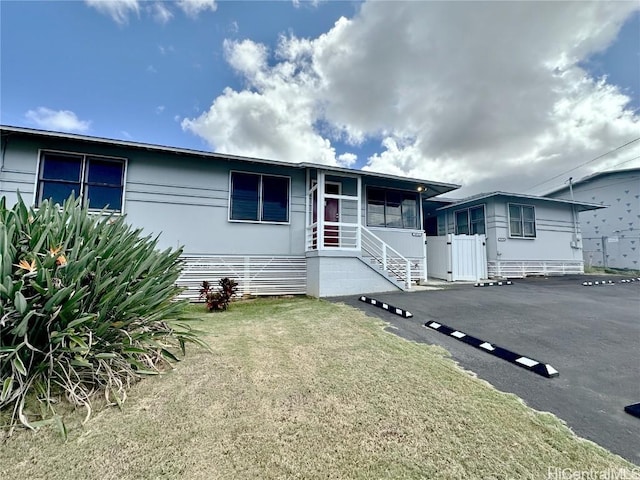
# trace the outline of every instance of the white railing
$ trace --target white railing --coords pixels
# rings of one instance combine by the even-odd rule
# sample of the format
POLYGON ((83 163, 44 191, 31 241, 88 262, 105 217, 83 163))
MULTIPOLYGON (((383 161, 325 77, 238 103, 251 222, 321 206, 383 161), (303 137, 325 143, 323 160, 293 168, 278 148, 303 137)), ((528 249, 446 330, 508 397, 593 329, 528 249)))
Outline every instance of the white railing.
POLYGON ((360 253, 365 261, 369 261, 386 274, 406 285, 406 289, 410 289, 413 278, 420 278, 421 267, 418 262, 409 260, 368 229, 355 223, 325 221, 323 231, 319 232, 317 221, 307 227, 305 233, 306 251, 319 250, 333 250, 351 251, 360 253))
POLYGON ((385 272, 405 284, 407 290, 411 288, 412 278, 411 270, 412 266, 410 261, 397 251, 365 227, 361 227, 361 248, 364 253, 385 272))
POLYGON ((359 227, 357 223, 333 222, 323 221, 324 229, 321 241, 319 233, 317 221, 306 228, 306 251, 317 250, 319 241, 323 246, 319 249, 335 249, 360 251, 359 227))
POLYGON ((553 275, 584 274, 584 263, 581 261, 576 261, 570 260, 566 261, 550 260, 531 260, 529 261, 488 261, 488 276, 492 278, 495 277, 525 277, 529 275, 553 275))
POLYGON ((181 274, 177 282, 178 286, 186 288, 180 297, 199 302, 199 291, 203 280, 208 281, 215 289, 220 279, 226 277, 233 279, 238 283, 238 296, 249 295, 281 295, 306 294, 306 258, 302 256, 276 256, 190 255, 186 255, 182 257, 184 264, 181 274))

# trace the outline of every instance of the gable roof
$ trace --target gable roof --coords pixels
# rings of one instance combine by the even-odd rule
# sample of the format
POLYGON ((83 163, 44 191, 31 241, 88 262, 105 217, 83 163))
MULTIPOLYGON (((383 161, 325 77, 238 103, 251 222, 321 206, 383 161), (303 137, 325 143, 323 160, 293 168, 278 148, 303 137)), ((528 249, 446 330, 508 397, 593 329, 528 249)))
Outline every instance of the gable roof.
POLYGON ((305 162, 295 163, 244 156, 204 151, 137 142, 119 140, 83 135, 11 126, 0 125, 0 131, 3 137, 13 134, 68 140, 104 145, 108 145, 140 150, 169 153, 213 160, 235 160, 244 162, 293 168, 318 168, 340 174, 358 175, 364 177, 376 178, 414 184, 416 188, 423 187, 422 195, 426 198, 459 189, 461 185, 438 182, 422 179, 405 177, 394 175, 305 162))
POLYGON ((573 205, 577 207, 578 212, 602 208, 606 208, 608 205, 603 205, 585 202, 551 198, 538 196, 514 193, 496 191, 494 192, 478 194, 458 201, 449 205, 438 208, 437 211, 443 211, 456 208, 465 205, 482 200, 495 197, 506 197, 518 199, 526 201, 537 201, 558 204, 566 204, 573 205))
MULTIPOLYGON (((640 168, 629 168, 631 169, 609 170, 611 171, 598 172, 584 177, 572 183, 573 187, 596 180, 602 178, 613 175, 618 174, 635 174, 640 173, 640 168)), ((565 190, 569 190, 569 186, 567 185, 555 189, 545 194, 544 196, 554 195, 565 190)))

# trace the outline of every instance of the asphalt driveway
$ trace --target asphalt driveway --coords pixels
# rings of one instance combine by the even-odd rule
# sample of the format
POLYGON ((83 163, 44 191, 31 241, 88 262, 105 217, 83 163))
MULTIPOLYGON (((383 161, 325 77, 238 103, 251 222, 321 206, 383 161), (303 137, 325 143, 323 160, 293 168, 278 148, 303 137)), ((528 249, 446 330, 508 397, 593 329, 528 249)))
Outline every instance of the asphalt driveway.
POLYGON ((375 294, 371 296, 412 312, 414 317, 406 319, 360 301, 355 297, 338 297, 330 300, 346 303, 389 322, 391 331, 409 340, 443 346, 463 368, 470 370, 502 391, 516 394, 537 410, 552 412, 565 421, 572 430, 640 466, 640 419, 623 412, 624 406, 640 402, 640 282, 589 287, 581 286, 586 278, 573 276, 517 280, 510 286, 480 288, 472 285, 457 285, 440 290, 375 294), (542 377, 424 326, 430 319, 550 365, 559 371, 559 376, 551 379, 542 377))

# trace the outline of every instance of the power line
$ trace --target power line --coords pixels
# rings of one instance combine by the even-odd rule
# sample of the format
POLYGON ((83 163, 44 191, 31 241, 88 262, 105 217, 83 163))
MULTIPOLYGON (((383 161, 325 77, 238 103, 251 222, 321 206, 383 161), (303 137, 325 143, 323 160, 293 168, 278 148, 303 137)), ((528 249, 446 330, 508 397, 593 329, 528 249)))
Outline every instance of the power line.
MULTIPOLYGON (((580 192, 584 192, 589 191, 601 189, 620 184, 627 183, 629 180, 624 180, 619 182, 602 186, 597 187, 585 188, 580 187, 580 192)), ((629 159, 611 166, 610 169, 624 164, 640 158, 640 155, 629 159)), ((606 173, 610 170, 602 171, 595 172, 587 177, 587 180, 601 173, 606 173)), ((550 193, 554 193, 561 190, 570 188, 567 186, 565 187, 559 187, 551 191, 550 193)), ((582 180, 573 183, 574 187, 582 184, 582 180)), ((631 178, 636 178, 635 176, 631 178)))
POLYGON ((638 137, 624 144, 596 157, 573 168, 563 172, 550 178, 549 179, 529 187, 526 191, 530 191, 539 186, 549 182, 567 174, 597 160, 598 160, 627 146, 631 144, 640 140, 640 137, 638 137))
POLYGON ((608 168, 613 168, 619 166, 637 159, 640 158, 640 155, 637 156, 632 158, 616 164, 608 168))
MULTIPOLYGON (((579 193, 589 192, 592 191, 609 188, 618 185, 629 183, 629 179, 628 179, 620 181, 601 186, 586 188, 579 187, 579 193)), ((576 183, 573 184, 574 188, 574 193, 578 192, 576 188, 576 183)), ((563 187, 567 189, 569 188, 567 187, 563 187)), ((632 178, 636 178, 638 177, 634 177, 632 178)))

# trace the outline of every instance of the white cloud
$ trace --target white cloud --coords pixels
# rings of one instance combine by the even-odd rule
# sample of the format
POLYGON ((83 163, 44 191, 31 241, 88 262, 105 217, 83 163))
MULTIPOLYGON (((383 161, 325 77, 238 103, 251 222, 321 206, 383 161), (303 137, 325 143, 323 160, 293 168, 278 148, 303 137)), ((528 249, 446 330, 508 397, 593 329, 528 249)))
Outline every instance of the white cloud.
POLYGON ((152 65, 148 65, 146 68, 146 72, 154 74, 157 73, 157 69, 152 65))
POLYGON ((160 105, 155 108, 155 113, 158 115, 162 114, 164 112, 165 108, 165 106, 164 105, 160 105))
POLYGON ((263 73, 267 67, 268 50, 266 46, 247 40, 240 42, 225 40, 223 46, 226 59, 230 66, 239 73, 249 78, 255 78, 263 73))
POLYGON ((134 13, 139 16, 140 8, 140 2, 137 0, 85 0, 85 3, 89 6, 94 8, 101 13, 111 17, 115 22, 121 25, 127 24, 129 19, 129 15, 134 13))
MULTIPOLYGON (((182 120, 183 128, 203 137, 214 149, 291 161, 309 161, 333 164, 344 163, 345 157, 336 154, 332 142, 341 140, 356 146, 369 139, 380 143, 380 150, 368 159, 367 169, 468 185, 475 189, 522 190, 639 136, 640 118, 628 108, 628 98, 605 80, 591 78, 579 64, 610 45, 637 3, 621 2, 367 2, 352 19, 341 18, 330 31, 314 39, 282 37, 274 52, 250 40, 225 42, 225 58, 246 83, 243 91, 225 90, 200 117, 182 120)), ((589 165, 599 169, 639 154, 638 146, 589 165)))
POLYGON ((207 10, 209 10, 212 12, 216 11, 217 7, 215 0, 179 0, 176 4, 186 15, 192 18, 196 18, 202 13, 207 10))
POLYGON ((155 21, 163 25, 169 22, 173 18, 173 14, 164 2, 155 2, 148 8, 150 13, 155 21))
POLYGON ((175 52, 175 48, 171 45, 166 46, 162 45, 158 45, 158 49, 161 54, 161 55, 165 55, 169 53, 173 53, 175 52))
POLYGON ((310 5, 314 7, 317 7, 321 1, 322 0, 291 0, 292 4, 294 8, 298 8, 303 4, 310 5))
POLYGON ((220 152, 235 153, 294 162, 309 161, 325 164, 336 164, 335 151, 328 139, 324 138, 314 130, 313 126, 318 117, 317 106, 308 89, 313 79, 304 75, 295 75, 292 69, 296 67, 288 62, 282 62, 272 68, 267 65, 268 50, 265 46, 247 40, 240 42, 225 41, 225 55, 230 65, 247 79, 250 88, 240 92, 227 88, 214 102, 208 111, 193 119, 184 118, 182 127, 204 138, 210 146, 220 152))
POLYGON ((347 152, 337 156, 336 160, 337 160, 338 165, 349 168, 353 166, 356 162, 358 158, 356 154, 350 153, 347 152))
POLYGON ((54 110, 44 107, 39 107, 34 110, 27 111, 25 115, 26 119, 33 123, 38 127, 48 130, 56 131, 75 132, 84 132, 88 130, 91 122, 89 121, 80 120, 74 112, 67 110, 54 110))
POLYGON ((193 19, 197 18, 200 14, 208 10, 212 12, 217 11, 217 5, 215 0, 179 0, 175 2, 142 0, 85 0, 86 4, 95 9, 101 13, 110 17, 117 23, 124 26, 128 23, 130 15, 134 14, 139 17, 141 9, 157 22, 161 24, 166 24, 175 16, 170 6, 176 6, 181 10, 189 17, 193 19))

